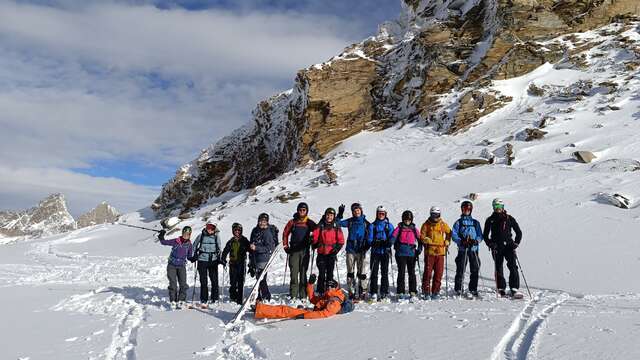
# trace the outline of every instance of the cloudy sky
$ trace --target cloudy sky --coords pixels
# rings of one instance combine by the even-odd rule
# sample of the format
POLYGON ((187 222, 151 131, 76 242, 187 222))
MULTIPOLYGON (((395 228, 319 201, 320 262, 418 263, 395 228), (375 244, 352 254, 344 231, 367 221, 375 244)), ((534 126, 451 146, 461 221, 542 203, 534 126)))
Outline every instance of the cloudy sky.
POLYGON ((0 210, 29 208, 51 192, 65 193, 73 215, 78 215, 105 199, 124 212, 148 206, 179 165, 193 159, 201 149, 250 120, 250 112, 259 100, 290 87, 297 69, 326 60, 350 44, 376 32, 379 22, 397 17, 400 0, 186 0, 182 1, 106 0, 0 0, 0 160, 0 210))

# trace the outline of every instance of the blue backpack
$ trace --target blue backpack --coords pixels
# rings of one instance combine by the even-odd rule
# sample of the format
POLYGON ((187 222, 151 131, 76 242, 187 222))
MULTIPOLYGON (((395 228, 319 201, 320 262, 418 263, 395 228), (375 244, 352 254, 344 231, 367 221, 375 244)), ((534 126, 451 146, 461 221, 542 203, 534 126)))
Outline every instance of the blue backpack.
POLYGON ((340 312, 338 313, 340 314, 344 314, 352 312, 354 309, 354 303, 349 298, 342 303, 340 312))

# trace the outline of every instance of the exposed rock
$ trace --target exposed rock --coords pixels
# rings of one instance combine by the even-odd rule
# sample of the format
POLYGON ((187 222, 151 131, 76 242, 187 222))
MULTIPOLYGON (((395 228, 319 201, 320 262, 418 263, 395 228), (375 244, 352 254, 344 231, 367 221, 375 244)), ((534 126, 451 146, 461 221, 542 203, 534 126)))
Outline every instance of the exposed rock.
MULTIPOLYGON (((210 199, 227 191, 250 189, 302 164, 321 159, 345 139, 365 129, 375 130, 399 123, 420 121, 444 133, 453 133, 466 129, 483 117, 502 107, 510 101, 509 95, 488 90, 492 80, 507 79, 523 75, 548 62, 561 66, 587 66, 589 61, 585 52, 598 45, 595 41, 570 34, 598 28, 610 22, 630 23, 639 11, 636 0, 496 0, 456 1, 404 0, 402 14, 397 21, 382 24, 378 34, 348 48, 341 54, 320 65, 312 66, 299 72, 291 90, 261 102, 253 112, 253 122, 205 150, 198 158, 180 168, 173 179, 164 185, 161 193, 152 206, 157 216, 190 212, 210 199)), ((546 93, 558 91, 557 100, 574 101, 591 94, 591 89, 543 89, 546 93)), ((635 40, 616 37, 632 53, 635 40)), ((622 66, 633 67, 635 63, 629 62, 622 66)))
POLYGON ((612 194, 604 193, 597 193, 597 200, 601 202, 608 203, 620 208, 626 209, 630 209, 632 205, 632 201, 631 198, 621 194, 616 193, 612 194))
POLYGON ((491 163, 488 159, 480 158, 476 158, 474 159, 461 159, 456 166, 456 170, 461 170, 476 166, 487 165, 491 163))
POLYGON ((44 199, 35 207, 24 211, 14 212, 10 212, 4 211, 0 212, 0 232, 3 236, 12 237, 20 236, 37 237, 53 235, 70 231, 76 229, 76 222, 68 211, 65 199, 62 194, 53 194, 44 199))
POLYGON ((478 199, 478 194, 476 193, 471 193, 468 195, 468 199, 471 199, 469 200, 474 201, 478 199))
POLYGON ((530 141, 539 140, 543 138, 548 133, 545 131, 541 130, 537 128, 527 128, 521 133, 520 133, 518 137, 523 140, 528 142, 530 141))
POLYGON ((504 159, 504 163, 510 166, 512 165, 513 161, 514 159, 515 161, 515 153, 513 149, 513 145, 510 143, 506 143, 506 144, 500 147, 493 152, 498 158, 502 158, 504 159))
POLYGON ((97 206, 97 207, 86 213, 78 217, 77 223, 77 227, 82 228, 99 224, 110 223, 117 221, 119 214, 116 209, 112 207, 106 202, 103 202, 97 206))
POLYGON ((597 158, 596 157, 592 152, 588 151, 577 151, 572 153, 572 156, 578 161, 584 163, 590 163, 597 158))
POLYGON ((629 172, 640 171, 640 161, 635 160, 631 159, 609 159, 592 165, 591 170, 595 171, 604 172, 629 172))
POLYGON ((539 87, 533 83, 531 83, 528 88, 528 92, 530 95, 540 97, 545 95, 545 90, 540 87, 539 87))

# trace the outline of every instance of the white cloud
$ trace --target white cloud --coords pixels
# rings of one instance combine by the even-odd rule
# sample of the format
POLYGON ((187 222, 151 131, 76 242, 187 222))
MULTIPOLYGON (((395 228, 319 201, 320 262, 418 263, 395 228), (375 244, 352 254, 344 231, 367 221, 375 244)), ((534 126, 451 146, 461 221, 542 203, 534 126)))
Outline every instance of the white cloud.
POLYGON ((94 207, 101 201, 105 200, 122 212, 137 210, 146 204, 150 204, 157 194, 159 188, 136 185, 122 180, 111 178, 99 178, 54 168, 12 168, 0 166, 0 198, 2 198, 4 208, 17 210, 34 206, 47 195, 58 192, 65 194, 70 212, 76 217, 82 213, 94 207))
POLYGON ((188 11, 181 9, 161 10, 149 5, 92 2, 81 6, 70 3, 64 7, 46 6, 0 1, 0 154, 0 168, 7 174, 23 174, 3 180, 0 196, 0 208, 17 208, 31 206, 48 191, 60 191, 87 209, 103 199, 131 209, 150 204, 152 189, 74 173, 70 168, 89 167, 97 161, 118 159, 171 169, 195 157, 199 150, 246 122, 250 121, 250 112, 259 100, 289 87, 298 69, 328 59, 356 38, 360 24, 345 22, 331 15, 308 15, 290 12, 279 14, 252 11, 237 13, 216 10, 188 11), (35 181, 40 177, 57 179, 51 185, 46 181, 35 181), (109 185, 119 193, 110 195, 109 185), (66 183, 79 185, 59 188, 66 183))

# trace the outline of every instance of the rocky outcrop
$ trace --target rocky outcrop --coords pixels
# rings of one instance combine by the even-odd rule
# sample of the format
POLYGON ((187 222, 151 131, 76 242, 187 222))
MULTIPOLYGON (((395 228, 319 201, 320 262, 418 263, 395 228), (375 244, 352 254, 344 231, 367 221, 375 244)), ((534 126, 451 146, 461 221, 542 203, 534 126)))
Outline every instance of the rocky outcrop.
POLYGON ((27 236, 32 237, 36 237, 52 235, 76 229, 76 223, 74 219, 68 211, 65 199, 62 194, 53 194, 41 201, 36 207, 20 212, 10 212, 4 211, 0 212, 0 234, 7 237, 27 236))
MULTIPOLYGON (((322 64, 312 66, 298 73, 292 89, 262 102, 254 109, 252 122, 202 152, 198 158, 180 168, 174 177, 165 185, 152 207, 159 217, 187 213, 225 192, 251 188, 309 161, 319 160, 345 139, 365 129, 379 129, 401 122, 417 121, 444 133, 454 133, 465 130, 479 119, 499 109, 512 99, 507 95, 490 90, 491 81, 521 76, 548 62, 579 68, 584 62, 583 52, 596 45, 593 40, 583 39, 570 34, 599 27, 613 21, 626 21, 640 10, 636 0, 403 0, 403 12, 396 21, 383 24, 378 34, 348 48, 341 54, 322 64)), ((593 94, 592 84, 582 83, 565 90, 541 88, 531 90, 556 92, 559 100, 593 94)))
POLYGON ((77 222, 77 228, 82 228, 95 225, 107 223, 113 223, 118 219, 119 215, 118 211, 107 203, 102 201, 97 207, 86 213, 78 217, 77 222))

